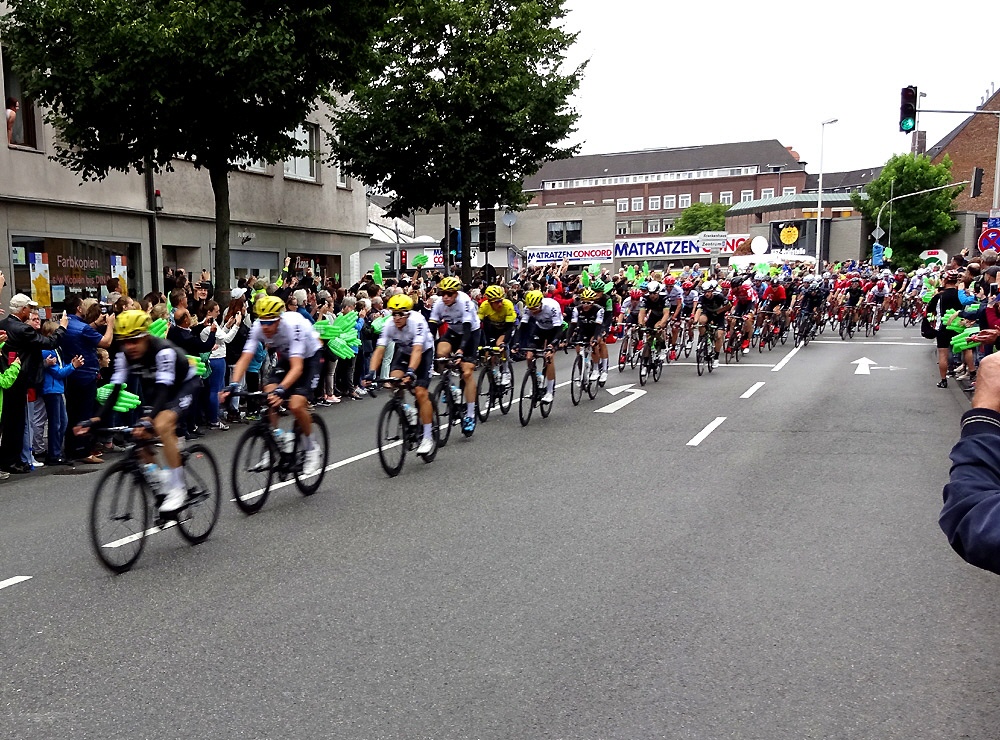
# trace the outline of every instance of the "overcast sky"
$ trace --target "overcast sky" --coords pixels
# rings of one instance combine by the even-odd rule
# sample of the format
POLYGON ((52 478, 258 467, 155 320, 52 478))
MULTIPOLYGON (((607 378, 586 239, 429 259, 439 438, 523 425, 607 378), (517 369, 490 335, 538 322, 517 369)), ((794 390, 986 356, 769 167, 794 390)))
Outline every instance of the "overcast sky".
MULTIPOLYGON (((990 39, 990 25, 997 24, 995 3, 973 0, 943 5, 900 4, 879 0, 814 3, 768 0, 755 2, 662 0, 567 0, 566 29, 581 32, 570 59, 574 62, 590 59, 575 105, 581 116, 574 142, 583 142, 583 154, 771 139, 797 150, 810 173, 819 172, 821 122, 836 117, 839 122, 826 127, 822 169, 832 172, 882 165, 891 155, 909 151, 910 137, 898 131, 899 89, 913 83, 923 94, 921 108, 975 110, 993 83, 1000 87, 1000 61, 994 61, 999 44, 990 39)), ((966 118, 962 115, 926 113, 918 120, 930 147, 966 118)))

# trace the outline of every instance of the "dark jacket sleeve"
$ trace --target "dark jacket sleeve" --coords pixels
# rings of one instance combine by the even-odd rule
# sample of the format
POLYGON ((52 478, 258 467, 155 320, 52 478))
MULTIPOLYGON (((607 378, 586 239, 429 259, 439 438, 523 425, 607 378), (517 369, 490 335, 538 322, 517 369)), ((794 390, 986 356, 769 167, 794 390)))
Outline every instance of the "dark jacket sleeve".
POLYGON ((950 479, 943 492, 944 504, 939 520, 939 524, 957 553, 970 564, 1000 574, 1000 413, 990 409, 974 408, 963 415, 961 438, 952 449, 950 479))

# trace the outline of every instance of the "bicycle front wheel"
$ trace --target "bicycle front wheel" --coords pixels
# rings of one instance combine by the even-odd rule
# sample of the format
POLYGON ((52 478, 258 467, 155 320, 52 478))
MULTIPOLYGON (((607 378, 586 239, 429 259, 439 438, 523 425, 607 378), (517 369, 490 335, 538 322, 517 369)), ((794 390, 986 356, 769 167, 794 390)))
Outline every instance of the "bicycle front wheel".
POLYGON ((398 475, 402 469, 406 453, 406 437, 407 423, 404 412, 397 401, 393 399, 383 407, 378 417, 377 434, 377 445, 381 464, 387 475, 394 477, 398 475))
POLYGON ((658 382, 662 374, 664 362, 658 359, 654 359, 652 367, 652 374, 654 382, 658 382))
POLYGON ((438 434, 438 446, 442 447, 446 446, 450 436, 452 424, 455 420, 452 414, 453 406, 450 385, 446 374, 439 382, 432 397, 432 403, 436 406, 439 419, 438 434))
POLYGON ((650 353, 650 357, 644 357, 640 358, 639 369, 639 379, 641 387, 645 385, 649 375, 650 370, 650 366, 653 361, 652 357, 652 353, 650 353))
POLYGON ((245 431, 237 444, 231 467, 231 482, 234 500, 239 509, 250 516, 261 509, 268 497, 273 478, 273 468, 280 461, 280 455, 273 440, 270 428, 266 425, 254 425, 245 431))
POLYGON ((628 360, 629 340, 629 333, 625 332, 622 336, 618 360, 618 369, 620 373, 624 371, 628 360))
POLYGON ((507 383, 502 385, 497 391, 501 413, 504 415, 508 414, 512 405, 514 394, 513 366, 508 362, 505 366, 507 373, 509 379, 507 383))
POLYGON ((706 358, 706 352, 704 342, 699 341, 695 350, 696 368, 698 376, 702 375, 704 371, 704 365, 706 358))
POLYGON ((575 360, 572 367, 570 388, 572 404, 575 406, 579 404, 582 399, 584 389, 583 385, 584 381, 584 363, 582 355, 578 355, 575 360))
POLYGON ((489 417, 496 392, 493 380, 493 369, 488 364, 482 368, 477 384, 477 393, 476 408, 477 416, 480 422, 486 422, 489 417))
POLYGON ((97 483, 92 500, 90 523, 91 540, 97 557, 104 566, 115 573, 123 573, 131 569, 142 553, 146 534, 150 525, 149 491, 146 482, 130 468, 133 463, 124 460, 107 469, 97 483))
MULTIPOLYGON (((320 446, 320 464, 319 471, 309 476, 305 476, 300 465, 296 465, 294 474, 296 486, 302 495, 308 496, 314 494, 320 486, 325 476, 325 471, 329 457, 329 441, 327 428, 322 418, 313 413, 311 415, 312 427, 312 444, 320 446)), ((300 460, 305 453, 296 448, 296 460, 300 460)), ((300 442, 302 438, 299 433, 296 424, 296 445, 300 442)))
POLYGON ((215 526, 221 509, 221 483, 217 465, 212 453, 203 445, 197 444, 185 449, 183 457, 183 471, 188 498, 184 507, 178 514, 178 529, 185 540, 192 544, 199 544, 208 538, 215 526))
POLYGON ((529 423, 536 400, 537 392, 537 381, 534 370, 529 366, 526 371, 521 385, 519 403, 519 419, 522 426, 526 426, 529 423))

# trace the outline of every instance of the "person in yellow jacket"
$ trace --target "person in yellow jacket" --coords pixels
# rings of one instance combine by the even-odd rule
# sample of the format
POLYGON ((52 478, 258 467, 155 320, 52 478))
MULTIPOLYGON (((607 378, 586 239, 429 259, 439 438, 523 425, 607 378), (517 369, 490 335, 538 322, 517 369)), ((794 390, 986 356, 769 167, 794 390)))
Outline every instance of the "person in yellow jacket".
MULTIPOLYGON (((20 372, 21 366, 21 362, 19 357, 15 357, 13 361, 0 373, 0 414, 2 414, 3 398, 3 391, 10 388, 16 380, 20 372)), ((0 367, 7 364, 5 359, 6 355, 3 350, 7 337, 5 332, 0 331, 0 367)), ((4 480, 10 477, 10 473, 5 471, 0 471, 0 480, 4 480)))

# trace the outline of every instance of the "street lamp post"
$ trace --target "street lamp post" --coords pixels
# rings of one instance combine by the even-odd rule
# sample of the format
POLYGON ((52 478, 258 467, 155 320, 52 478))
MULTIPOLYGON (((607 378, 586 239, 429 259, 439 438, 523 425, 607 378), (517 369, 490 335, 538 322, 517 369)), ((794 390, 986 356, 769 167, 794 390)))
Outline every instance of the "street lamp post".
POLYGON ((822 206, 823 184, 823 162, 825 129, 825 125, 837 123, 839 119, 834 118, 821 122, 821 140, 818 189, 817 198, 817 223, 816 256, 816 274, 821 274, 822 234, 822 206))

